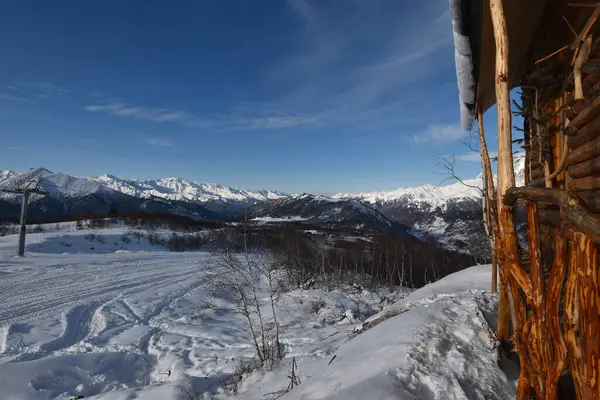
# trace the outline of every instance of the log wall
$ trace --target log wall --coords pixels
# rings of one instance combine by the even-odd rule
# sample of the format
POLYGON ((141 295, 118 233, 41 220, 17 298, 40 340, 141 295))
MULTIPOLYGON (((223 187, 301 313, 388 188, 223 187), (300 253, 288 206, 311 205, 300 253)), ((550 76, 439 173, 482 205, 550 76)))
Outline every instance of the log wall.
POLYGON ((570 399, 600 400, 600 120, 600 85, 585 75, 584 100, 574 100, 571 91, 554 89, 553 94, 532 87, 523 89, 523 110, 525 122, 526 174, 526 188, 510 188, 502 200, 504 207, 498 224, 511 227, 511 231, 498 242, 503 251, 498 250, 501 282, 500 292, 506 291, 510 300, 512 342, 520 358, 521 368, 517 398, 521 400, 534 398, 547 400, 570 399), (529 259, 520 256, 515 239, 513 207, 518 200, 525 201, 529 259))

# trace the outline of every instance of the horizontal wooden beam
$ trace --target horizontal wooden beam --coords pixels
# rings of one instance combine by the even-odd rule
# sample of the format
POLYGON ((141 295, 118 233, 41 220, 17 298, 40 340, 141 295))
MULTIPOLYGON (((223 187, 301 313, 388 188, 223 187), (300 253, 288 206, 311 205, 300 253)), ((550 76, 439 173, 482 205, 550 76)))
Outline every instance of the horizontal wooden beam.
POLYGON ((561 206, 561 218, 570 225, 590 237, 590 239, 597 243, 600 243, 600 216, 591 213, 582 207, 579 200, 572 196, 567 196, 566 199, 561 206))
POLYGON ((600 176, 587 176, 575 179, 571 179, 568 181, 567 188, 571 191, 575 192, 589 190, 600 189, 600 176))
MULTIPOLYGON (((543 188, 522 187, 508 189, 502 200, 505 205, 509 206, 515 204, 517 200, 522 199, 541 202, 560 206, 560 212, 561 220, 565 222, 575 229, 589 236, 595 242, 600 243, 600 216, 589 211, 575 195, 563 190, 551 188, 543 188)), ((589 192, 588 196, 594 196, 600 193, 598 190, 593 192, 589 192)))
MULTIPOLYGON (((587 124, 579 129, 575 131, 570 133, 569 141, 568 145, 570 149, 575 149, 588 142, 600 136, 600 116, 595 118, 587 124)), ((569 134, 567 127, 565 133, 569 134)))
POLYGON ((575 135, 578 130, 587 125, 593 120, 600 115, 600 97, 590 102, 574 119, 570 121, 569 126, 563 130, 564 134, 570 136, 575 135))
POLYGON ((579 164, 571 165, 568 170, 569 175, 573 178, 580 178, 587 177, 600 174, 600 158, 596 157, 580 163, 579 164))
POLYGON ((587 142, 578 147, 571 151, 569 155, 567 160, 569 165, 574 165, 593 158, 600 156, 600 136, 587 142))
POLYGON ((533 201, 537 201, 549 204, 560 206, 561 203, 565 194, 564 190, 553 188, 518 187, 514 187, 509 189, 503 198, 503 203, 508 206, 514 205, 518 199, 523 199, 533 201))

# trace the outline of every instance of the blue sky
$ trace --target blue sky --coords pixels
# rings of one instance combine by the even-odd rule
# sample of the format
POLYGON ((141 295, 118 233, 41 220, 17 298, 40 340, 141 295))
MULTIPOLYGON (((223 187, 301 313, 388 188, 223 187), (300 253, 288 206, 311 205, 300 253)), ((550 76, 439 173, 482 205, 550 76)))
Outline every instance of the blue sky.
MULTIPOLYGON (((78 176, 112 174, 123 177, 143 179, 172 176, 249 188, 332 194, 337 192, 387 190, 405 186, 444 181, 435 166, 435 155, 460 154, 466 159, 458 164, 459 173, 469 178, 479 173, 479 164, 462 142, 466 134, 459 128, 459 111, 448 1, 342 0, 96 1, 18 1, 6 1, 0 14, 0 169, 24 170, 40 166, 78 176)), ((488 132, 495 132, 494 119, 490 114, 488 132)))

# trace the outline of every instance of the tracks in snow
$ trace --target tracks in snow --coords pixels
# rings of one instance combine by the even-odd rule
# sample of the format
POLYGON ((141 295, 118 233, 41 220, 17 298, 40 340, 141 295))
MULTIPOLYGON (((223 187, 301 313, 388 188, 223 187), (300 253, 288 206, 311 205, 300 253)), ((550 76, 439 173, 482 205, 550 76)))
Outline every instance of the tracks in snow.
MULTIPOLYGON (((0 283, 0 334, 0 356, 8 356, 6 344, 10 337, 23 334, 20 329, 10 329, 33 320, 60 314, 62 331, 60 336, 35 348, 20 348, 10 352, 16 357, 9 361, 24 361, 38 359, 51 354, 61 353, 78 344, 84 344, 88 338, 99 335, 106 326, 105 305, 118 303, 131 317, 131 324, 127 329, 137 326, 147 326, 151 328, 140 339, 142 353, 148 354, 148 347, 154 336, 160 334, 160 328, 152 325, 151 320, 176 301, 205 283, 204 277, 197 274, 206 258, 195 254, 171 259, 166 254, 142 258, 138 255, 106 255, 99 262, 75 263, 24 269, 22 273, 6 274, 0 283), (130 303, 131 299, 143 300, 155 297, 158 301, 143 313, 135 310, 130 303), (20 354, 13 351, 25 351, 20 354)), ((88 260, 90 256, 79 259, 88 260)))

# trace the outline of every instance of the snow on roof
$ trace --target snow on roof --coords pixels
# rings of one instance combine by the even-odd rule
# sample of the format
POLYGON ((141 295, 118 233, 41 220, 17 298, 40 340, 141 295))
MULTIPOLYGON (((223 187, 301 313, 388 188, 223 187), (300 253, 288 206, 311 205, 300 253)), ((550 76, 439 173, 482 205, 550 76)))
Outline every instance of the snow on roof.
POLYGON ((455 61, 460 103, 461 124, 463 129, 470 130, 475 116, 475 111, 477 96, 477 84, 472 43, 468 27, 468 21, 464 14, 468 11, 468 0, 451 0, 450 3, 455 51, 455 61))

